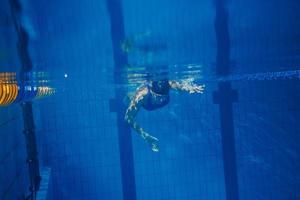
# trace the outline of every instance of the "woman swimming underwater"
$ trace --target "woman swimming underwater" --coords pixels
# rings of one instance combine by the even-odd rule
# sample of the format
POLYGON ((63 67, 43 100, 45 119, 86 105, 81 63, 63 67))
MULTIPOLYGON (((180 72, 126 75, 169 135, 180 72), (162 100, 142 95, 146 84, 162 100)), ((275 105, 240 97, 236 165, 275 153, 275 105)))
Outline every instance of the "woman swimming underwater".
POLYGON ((184 81, 180 82, 176 81, 171 81, 166 79, 162 79, 164 80, 151 81, 143 85, 136 90, 134 97, 131 101, 125 115, 125 119, 128 123, 139 135, 146 140, 151 147, 152 151, 157 152, 159 151, 158 144, 158 139, 149 134, 142 129, 137 123, 135 119, 140 108, 142 107, 147 110, 150 111, 158 109, 168 104, 170 100, 170 94, 169 96, 170 89, 189 92, 190 93, 203 93, 204 91, 205 85, 196 85, 188 81, 184 81))

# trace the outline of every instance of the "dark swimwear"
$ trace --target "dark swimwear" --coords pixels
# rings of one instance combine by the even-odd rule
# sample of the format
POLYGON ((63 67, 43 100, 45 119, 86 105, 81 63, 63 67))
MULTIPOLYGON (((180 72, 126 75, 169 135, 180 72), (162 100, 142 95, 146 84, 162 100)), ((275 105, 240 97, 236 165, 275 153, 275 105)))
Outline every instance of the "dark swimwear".
POLYGON ((154 83, 151 85, 147 85, 148 91, 149 91, 145 98, 143 106, 143 108, 149 111, 150 111, 163 107, 168 104, 170 99, 169 92, 169 84, 166 84, 160 85, 158 88, 154 81, 154 83))

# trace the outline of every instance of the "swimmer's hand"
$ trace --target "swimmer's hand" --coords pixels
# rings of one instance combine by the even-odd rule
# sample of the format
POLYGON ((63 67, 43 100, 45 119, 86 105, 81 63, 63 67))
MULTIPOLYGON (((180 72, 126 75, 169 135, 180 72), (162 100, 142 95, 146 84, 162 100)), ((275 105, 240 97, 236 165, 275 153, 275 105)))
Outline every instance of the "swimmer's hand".
POLYGON ((198 85, 200 86, 196 85, 194 86, 190 89, 190 93, 199 93, 203 94, 204 93, 205 85, 198 85))
POLYGON ((144 131, 143 130, 142 136, 147 142, 150 146, 153 152, 157 152, 159 151, 158 142, 159 141, 156 137, 152 136, 144 131))

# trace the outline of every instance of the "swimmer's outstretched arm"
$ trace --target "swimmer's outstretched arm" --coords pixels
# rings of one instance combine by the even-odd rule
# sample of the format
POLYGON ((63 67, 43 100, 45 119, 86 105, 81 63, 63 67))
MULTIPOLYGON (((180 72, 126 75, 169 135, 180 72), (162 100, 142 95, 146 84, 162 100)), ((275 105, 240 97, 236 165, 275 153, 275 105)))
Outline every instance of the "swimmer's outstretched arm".
POLYGON ((180 82, 176 81, 169 81, 169 84, 172 89, 184 91, 191 93, 201 93, 201 95, 204 91, 205 87, 204 83, 203 85, 198 85, 194 84, 190 81, 184 81, 180 82))
POLYGON ((143 105, 145 97, 148 93, 149 92, 147 87, 143 87, 139 89, 138 89, 127 110, 125 115, 125 119, 132 128, 143 138, 150 144, 152 149, 154 152, 158 152, 159 151, 157 143, 158 141, 158 139, 152 136, 143 130, 140 126, 135 120, 135 118, 141 106, 143 105))

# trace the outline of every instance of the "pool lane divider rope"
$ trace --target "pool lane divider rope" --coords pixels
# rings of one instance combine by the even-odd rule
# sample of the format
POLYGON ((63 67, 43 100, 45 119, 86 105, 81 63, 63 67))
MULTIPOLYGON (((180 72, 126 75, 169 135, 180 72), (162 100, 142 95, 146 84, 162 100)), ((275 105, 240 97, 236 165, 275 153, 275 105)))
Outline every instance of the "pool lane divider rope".
POLYGON ((0 72, 0 106, 7 106, 16 103, 21 103, 31 101, 45 97, 51 95, 55 93, 55 89, 51 87, 45 86, 35 86, 18 84, 16 81, 11 81, 3 76, 2 77, 0 72))

